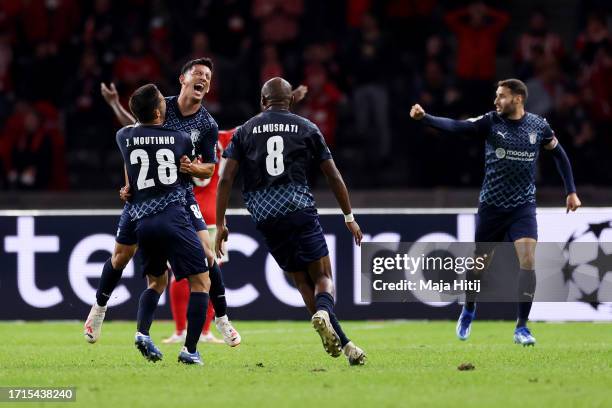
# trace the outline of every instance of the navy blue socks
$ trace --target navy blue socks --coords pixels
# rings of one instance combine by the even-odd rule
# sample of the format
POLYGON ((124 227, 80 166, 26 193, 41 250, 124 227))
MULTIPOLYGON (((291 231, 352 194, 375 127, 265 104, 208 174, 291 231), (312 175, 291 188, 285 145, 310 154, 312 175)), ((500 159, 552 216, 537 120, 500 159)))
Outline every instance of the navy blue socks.
POLYGON ((518 296, 517 321, 517 328, 520 327, 526 326, 534 298, 536 286, 536 278, 534 270, 527 270, 521 268, 519 273, 518 296))
POLYGON ((145 335, 149 335, 149 332, 153 319, 154 312, 157 306, 160 296, 161 295, 154 290, 149 288, 142 292, 139 300, 139 304, 137 316, 137 331, 145 335))
POLYGON ((113 291, 116 287, 122 275, 123 269, 116 270, 112 267, 111 258, 109 258, 104 264, 98 287, 96 294, 96 301, 99 306, 106 306, 109 299, 113 291))
POLYGON ((196 350, 198 341, 204 325, 206 317, 209 299, 209 294, 204 292, 191 292, 187 312, 187 318, 188 322, 187 327, 187 331, 185 345, 189 353, 194 353, 196 350))
POLYGON ((209 270, 209 275, 211 283, 210 290, 210 299, 214 307, 216 316, 219 317, 225 316, 227 313, 227 304, 225 294, 225 289, 220 267, 218 265, 216 261, 209 270))

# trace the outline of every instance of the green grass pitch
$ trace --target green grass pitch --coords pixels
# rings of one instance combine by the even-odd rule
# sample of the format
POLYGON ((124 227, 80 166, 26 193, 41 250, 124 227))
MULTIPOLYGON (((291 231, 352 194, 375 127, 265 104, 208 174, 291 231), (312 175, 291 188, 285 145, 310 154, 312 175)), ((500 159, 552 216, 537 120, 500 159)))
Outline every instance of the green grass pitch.
POLYGON ((344 324, 347 334, 369 354, 366 366, 349 367, 344 356, 334 359, 325 354, 318 337, 308 322, 234 322, 243 339, 242 346, 232 349, 224 345, 199 345, 205 362, 205 367, 183 366, 176 362, 180 345, 162 345, 160 339, 172 331, 171 322, 154 322, 152 336, 164 354, 164 361, 155 364, 145 361, 133 345, 134 322, 105 322, 100 341, 94 345, 86 344, 81 334, 82 322, 39 323, 0 323, 0 386, 41 387, 76 386, 77 401, 70 403, 34 403, 20 404, 0 403, 0 408, 5 406, 132 407, 311 407, 432 407, 437 406, 612 407, 612 324, 577 323, 559 324, 533 323, 531 327, 538 341, 536 347, 524 348, 512 343, 513 324, 509 322, 475 322, 470 341, 460 342, 454 336, 454 322, 390 322, 348 322, 344 324), (474 364, 475 370, 460 371, 457 367, 464 362, 474 364))

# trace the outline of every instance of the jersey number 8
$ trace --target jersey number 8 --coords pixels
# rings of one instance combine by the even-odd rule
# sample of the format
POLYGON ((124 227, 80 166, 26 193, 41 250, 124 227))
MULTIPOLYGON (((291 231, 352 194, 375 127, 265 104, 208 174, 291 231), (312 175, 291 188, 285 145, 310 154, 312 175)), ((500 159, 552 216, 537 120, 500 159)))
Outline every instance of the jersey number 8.
MULTIPOLYGON (((177 171, 177 167, 175 164, 175 157, 173 151, 169 149, 159 149, 155 154, 158 165, 157 171, 159 181, 165 185, 171 185, 178 179, 177 171)), ((134 149, 130 155, 130 164, 137 164, 140 162, 141 167, 138 175, 137 184, 138 189, 141 190, 155 186, 155 180, 146 178, 148 173, 149 165, 149 157, 147 153, 144 149, 134 149)))
POLYGON ((284 172, 284 160, 283 156, 284 144, 283 138, 280 136, 271 136, 267 141, 267 145, 266 168, 267 172, 272 176, 278 176, 284 172))

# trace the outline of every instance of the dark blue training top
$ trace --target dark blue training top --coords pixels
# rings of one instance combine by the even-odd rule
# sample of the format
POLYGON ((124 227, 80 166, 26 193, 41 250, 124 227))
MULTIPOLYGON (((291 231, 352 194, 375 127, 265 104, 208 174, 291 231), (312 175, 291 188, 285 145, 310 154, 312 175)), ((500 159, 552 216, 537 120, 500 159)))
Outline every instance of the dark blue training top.
POLYGON ((124 127, 117 132, 116 140, 121 152, 127 171, 132 194, 131 204, 128 209, 130 217, 134 220, 160 212, 170 204, 175 202, 185 205, 186 183, 189 177, 179 172, 181 156, 186 155, 193 158, 194 148, 190 135, 185 132, 167 129, 160 126, 144 126, 137 124, 124 127))
POLYGON ((267 110, 252 118, 237 129, 228 148, 224 152, 223 157, 230 158, 238 161, 243 172, 243 194, 247 208, 256 222, 285 215, 295 211, 315 205, 310 189, 307 176, 311 167, 332 158, 331 154, 318 127, 307 119, 285 110, 267 110))
POLYGON ((527 203, 535 203, 535 185, 536 163, 541 146, 551 143, 554 133, 545 119, 532 113, 526 113, 520 120, 512 120, 504 118, 496 112, 490 112, 479 117, 461 121, 427 115, 422 119, 424 123, 444 131, 455 132, 474 133, 486 137, 485 152, 485 174, 479 198, 480 203, 505 208, 512 208, 527 203))

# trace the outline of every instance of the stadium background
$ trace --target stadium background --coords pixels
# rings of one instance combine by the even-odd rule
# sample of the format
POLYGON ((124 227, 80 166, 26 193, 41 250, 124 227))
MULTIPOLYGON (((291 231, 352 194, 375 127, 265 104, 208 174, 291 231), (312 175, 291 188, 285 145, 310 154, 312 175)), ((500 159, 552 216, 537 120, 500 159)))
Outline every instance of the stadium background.
MULTIPOLYGON (((612 82, 611 4, 606 1, 553 1, 473 2, 424 0, 354 1, 259 0, 251 1, 148 1, 0 0, 0 209, 1 319, 84 318, 88 305, 77 292, 84 282, 95 287, 96 279, 72 277, 71 270, 82 266, 83 275, 96 272, 110 250, 120 204, 116 191, 122 184, 121 160, 113 138, 118 125, 99 93, 99 82, 115 81, 124 102, 134 88, 149 81, 158 83, 166 95, 178 94, 178 71, 184 60, 204 55, 215 59, 213 89, 204 102, 223 130, 237 125, 257 111, 260 84, 270 76, 283 75, 295 85, 306 84, 310 92, 295 110, 320 125, 352 193, 354 207, 396 209, 394 213, 363 216, 367 234, 396 233, 408 241, 435 232, 457 233, 457 220, 473 210, 448 211, 441 208, 475 208, 483 170, 483 141, 467 137, 451 137, 426 129, 408 118, 411 104, 419 101, 430 113, 467 118, 491 110, 495 80, 513 76, 525 80, 530 90, 527 110, 546 116, 571 158, 580 195, 587 206, 606 207, 612 200, 612 168, 609 164, 612 82), (63 298, 58 305, 32 306, 18 286, 30 283, 51 295, 55 286, 63 298), (36 241, 25 241, 11 250, 11 238, 27 232, 53 238, 46 241, 46 254, 16 256, 19 250, 36 248, 36 241), (74 252, 76 246, 93 235, 95 252, 74 252), (70 216, 13 210, 76 209, 70 216), (430 207, 407 215, 400 209, 409 207, 430 207)), ((326 231, 337 239, 337 268, 339 313, 349 318, 456 318, 457 308, 438 309, 415 303, 402 308, 379 306, 366 312, 353 304, 353 255, 340 218, 330 215, 324 217, 326 231)), ((305 312, 272 297, 265 271, 265 255, 261 250, 250 264, 236 252, 227 266, 228 286, 252 283, 267 304, 235 307, 234 318, 303 318, 305 312)), ((569 218, 541 221, 541 235, 562 241, 593 224, 612 221, 612 211, 600 207, 569 218), (565 224, 567 231, 558 234, 558 224, 565 224)), ((540 206, 564 206, 562 184, 551 159, 543 153, 538 173, 540 206)), ((594 314, 587 304, 540 317, 610 319, 609 311, 594 314)), ((234 215, 232 231, 258 240, 246 215, 234 215)), ((320 207, 336 207, 323 182, 314 178, 315 195, 320 207)), ((114 311, 115 318, 132 318, 135 308, 134 295, 114 311)), ((142 289, 137 271, 123 281, 130 295, 142 289)), ((513 310, 499 306, 483 318, 513 318, 513 310)), ((233 208, 243 207, 237 190, 232 197, 233 208)), ((541 217, 561 217, 563 212, 541 213, 541 217)), ((41 298, 39 292, 30 292, 33 299, 41 298)), ((159 317, 169 317, 166 306, 159 317)))

